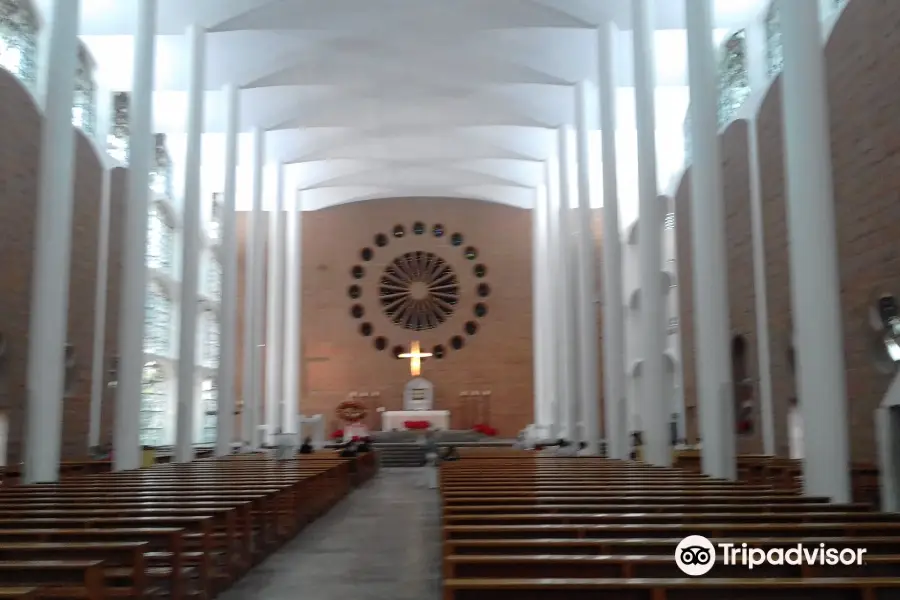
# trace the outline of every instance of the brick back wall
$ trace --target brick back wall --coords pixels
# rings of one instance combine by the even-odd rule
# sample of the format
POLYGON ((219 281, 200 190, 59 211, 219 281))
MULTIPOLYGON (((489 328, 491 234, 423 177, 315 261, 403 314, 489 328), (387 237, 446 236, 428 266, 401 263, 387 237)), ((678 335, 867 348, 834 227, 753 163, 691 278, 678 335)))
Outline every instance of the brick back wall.
MULTIPOLYGON (((11 258, 4 263, 0 299, 0 330, 7 341, 7 353, 0 364, 0 409, 5 410, 10 417, 9 463, 21 460, 27 390, 26 384, 33 247, 35 233, 42 119, 29 93, 6 71, 0 69, 0 121, 6 133, 0 141, 0 185, 3 200, 0 204, 0 253, 11 258)), ((76 140, 73 228, 71 262, 68 342, 74 345, 76 360, 75 376, 63 408, 64 419, 62 449, 64 458, 83 456, 86 452, 90 389, 90 367, 93 335, 94 293, 96 279, 97 219, 102 181, 102 171, 94 149, 81 132, 75 132, 76 140)))
MULTIPOLYGON (((410 379, 409 361, 392 358, 391 347, 419 340, 428 352, 436 344, 443 344, 447 352, 443 360, 426 359, 422 375, 434 383, 436 408, 451 410, 452 428, 466 428, 479 419, 473 404, 459 397, 460 391, 491 390, 488 420, 505 436, 511 436, 533 420, 531 289, 531 211, 485 202, 455 199, 399 198, 349 204, 303 214, 303 348, 301 413, 325 415, 330 427, 338 425, 333 409, 352 392, 378 392, 381 397, 370 401, 369 426, 381 428, 375 409, 401 410, 403 386, 410 379), (396 326, 383 315, 377 296, 377 284, 385 265, 403 253, 418 250, 434 252, 450 264, 459 278, 461 298, 453 316, 433 330, 414 332, 396 326), (471 274, 476 263, 484 263, 489 271, 483 280, 491 287, 486 318, 474 318, 475 286, 481 282, 471 274), (348 298, 348 287, 355 282, 363 288, 363 296, 355 302, 348 298), (467 320, 477 320, 480 330, 473 336, 466 336, 462 328, 467 320), (475 262, 463 258, 463 247, 473 244, 480 252, 475 262), (349 270, 358 263, 367 270, 363 280, 352 280, 349 270), (465 337, 465 347, 459 351, 451 350, 450 339, 457 334, 465 337), (411 235, 413 222, 424 221, 429 229, 423 236, 411 235), (366 316, 357 320, 349 314, 354 302, 364 306, 366 316), (374 337, 381 335, 389 340, 386 351, 374 350, 374 337), (466 237, 462 247, 450 246, 450 235, 458 231, 466 237), (374 235, 385 232, 390 242, 384 249, 374 245, 374 235), (358 331, 362 321, 373 324, 374 334, 365 338, 358 331), (373 248, 375 258, 366 264, 359 256, 363 247, 373 248), (437 222, 445 226, 445 237, 435 238, 429 230, 437 222), (397 223, 406 227, 406 235, 398 240, 390 234, 397 223)), ((249 213, 241 213, 239 231, 245 231, 249 213)), ((242 241, 240 254, 242 271, 246 245, 242 241)), ((240 281, 241 296, 246 285, 240 281)))

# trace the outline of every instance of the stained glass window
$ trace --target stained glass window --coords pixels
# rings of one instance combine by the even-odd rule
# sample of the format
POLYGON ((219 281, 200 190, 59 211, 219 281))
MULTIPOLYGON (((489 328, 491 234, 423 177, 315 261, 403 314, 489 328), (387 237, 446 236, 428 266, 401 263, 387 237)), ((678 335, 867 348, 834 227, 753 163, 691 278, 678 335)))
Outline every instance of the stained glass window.
POLYGON ((202 380, 201 391, 201 398, 203 405, 204 412, 203 417, 203 428, 200 443, 207 444, 216 442, 217 419, 218 391, 216 385, 215 377, 209 377, 202 380))
POLYGON ((15 76, 28 87, 32 88, 36 82, 37 74, 36 62, 37 58, 38 23, 29 3, 24 0, 0 0, 0 67, 4 68, 15 76))
POLYGON ((167 294, 156 281, 151 281, 146 299, 145 312, 145 329, 144 348, 145 352, 163 356, 169 355, 170 350, 170 343, 173 309, 171 300, 167 294))
POLYGON ((174 246, 175 242, 175 230, 167 211, 160 204, 155 203, 151 205, 148 223, 148 232, 146 258, 148 267, 171 273, 174 262, 175 252, 174 246))
POLYGON ((167 149, 165 134, 155 134, 155 148, 154 163, 150 175, 151 179, 150 184, 151 189, 155 192, 173 198, 172 189, 172 165, 170 156, 167 149))
POLYGON ((728 123, 750 95, 750 84, 747 66, 746 35, 745 30, 740 30, 725 41, 719 71, 719 94, 718 119, 720 127, 728 123))
POLYGON ((88 51, 83 44, 79 44, 78 57, 72 113, 72 124, 91 136, 95 133, 96 125, 96 84, 94 78, 94 62, 88 51))
POLYGON ((210 259, 207 274, 207 292, 210 297, 216 300, 220 300, 222 291, 222 266, 217 256, 212 255, 210 259))
POLYGON ((205 336, 203 342, 203 364, 210 368, 217 368, 219 364, 220 350, 220 329, 217 315, 212 311, 206 312, 206 323, 205 336))
POLYGON ((159 363, 151 362, 144 366, 142 378, 142 390, 140 416, 141 421, 140 438, 141 445, 159 446, 164 444, 167 436, 167 431, 170 420, 169 397, 165 371, 159 363))
POLYGON ((111 128, 107 135, 107 152, 114 159, 127 166, 129 162, 130 152, 129 148, 130 142, 129 110, 130 102, 130 96, 128 92, 118 92, 113 94, 111 128))
POLYGON ((765 20, 766 40, 766 50, 767 72, 772 78, 781 72, 783 65, 783 50, 779 10, 776 2, 772 1, 770 5, 765 20))

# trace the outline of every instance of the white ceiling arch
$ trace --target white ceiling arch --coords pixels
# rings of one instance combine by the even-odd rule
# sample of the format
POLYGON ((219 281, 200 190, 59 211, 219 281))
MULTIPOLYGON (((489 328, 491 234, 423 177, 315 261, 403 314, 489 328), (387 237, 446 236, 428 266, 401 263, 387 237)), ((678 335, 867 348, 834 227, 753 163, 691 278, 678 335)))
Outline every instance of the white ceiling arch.
MULTIPOLYGON (((596 80, 596 26, 611 17, 622 30, 617 59, 617 82, 626 99, 631 82, 629 0, 159 0, 155 107, 155 129, 171 134, 173 159, 182 157, 187 77, 185 28, 196 23, 208 29, 204 151, 204 169, 220 170, 224 113, 220 87, 230 82, 242 86, 241 129, 245 132, 256 126, 267 130, 266 153, 268 161, 289 165, 291 184, 304 191, 304 207, 310 208, 387 196, 476 197, 530 208, 544 175, 542 162, 555 153, 554 127, 573 122, 575 82, 596 80)), ((111 89, 130 89, 132 56, 131 39, 138 0, 82 0, 80 33, 97 60, 101 82, 111 89)), ((687 102, 683 0, 655 0, 658 99, 657 122, 666 139, 677 139, 687 102)), ((756 16, 767 0, 715 0, 718 36, 756 16)), ((620 95, 620 127, 633 128, 633 114, 620 95)), ((241 137, 240 169, 249 169, 249 135, 241 137)), ((50 0, 33 0, 45 12, 50 0)))

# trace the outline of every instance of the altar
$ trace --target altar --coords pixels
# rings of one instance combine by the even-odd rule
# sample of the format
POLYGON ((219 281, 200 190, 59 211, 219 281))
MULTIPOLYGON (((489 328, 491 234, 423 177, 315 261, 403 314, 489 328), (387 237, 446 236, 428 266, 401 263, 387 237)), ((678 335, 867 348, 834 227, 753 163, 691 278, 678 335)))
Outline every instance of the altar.
POLYGON ((405 411, 386 411, 381 413, 382 417, 382 431, 405 430, 405 422, 410 421, 428 421, 431 425, 432 429, 448 430, 450 425, 450 412, 445 410, 415 410, 405 411))
POLYGON ((403 410, 382 412, 382 431, 406 430, 405 421, 428 421, 433 429, 446 430, 450 428, 450 412, 446 410, 434 410, 434 388, 432 383, 423 377, 415 377, 405 385, 403 397, 403 410))

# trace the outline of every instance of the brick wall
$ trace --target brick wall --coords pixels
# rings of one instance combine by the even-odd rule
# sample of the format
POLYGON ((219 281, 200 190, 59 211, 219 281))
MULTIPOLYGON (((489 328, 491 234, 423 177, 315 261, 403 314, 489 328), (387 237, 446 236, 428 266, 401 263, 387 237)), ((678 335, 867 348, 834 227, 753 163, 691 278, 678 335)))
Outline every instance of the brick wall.
MULTIPOLYGON (((371 401, 370 426, 380 428, 373 410, 379 405, 391 410, 401 409, 403 386, 410 378, 408 361, 392 358, 391 347, 419 340, 426 351, 441 343, 447 350, 443 360, 427 359, 422 375, 434 383, 436 408, 450 410, 453 428, 465 428, 479 418, 472 406, 459 398, 460 391, 491 390, 489 421, 508 437, 532 421, 531 222, 529 211, 491 203, 456 199, 399 198, 344 205, 303 214, 303 352, 302 411, 307 414, 322 413, 335 426, 334 407, 352 391, 381 393, 377 401, 371 401), (449 263, 458 276, 461 298, 453 315, 436 329, 420 332, 407 331, 390 322, 383 314, 377 298, 377 283, 384 266, 402 253, 419 250, 434 252, 449 263), (487 317, 474 318, 475 287, 483 280, 490 286, 487 317), (361 285, 364 295, 355 302, 348 297, 348 287, 355 283, 361 285), (450 349, 450 337, 462 334, 466 345, 460 352, 450 349), (478 321, 480 328, 474 336, 466 336, 462 328, 468 320, 478 321), (472 262, 463 258, 463 248, 470 244, 478 249, 478 259, 472 262), (366 268, 366 276, 358 281, 351 278, 350 269, 358 263, 366 268), (481 281, 471 274, 476 263, 487 265, 488 275, 481 281), (425 222, 429 231, 418 237, 410 231, 415 220, 425 222), (378 353, 372 344, 375 336, 387 337, 387 350, 378 353), (451 246, 449 237, 456 231, 466 236, 462 247, 451 246), (367 338, 358 332, 361 322, 371 322, 375 332, 367 338), (372 238, 379 233, 387 234, 390 244, 379 249, 372 238), (360 249, 370 246, 376 255, 370 262, 361 261, 360 249), (353 304, 364 306, 365 316, 358 320, 349 314, 353 304), (443 238, 435 238, 429 229, 437 222, 447 231, 443 238), (406 236, 398 239, 390 234, 397 223, 406 226, 406 236)), ((241 213, 239 231, 245 232, 249 214, 241 213)), ((240 281, 241 297, 246 286, 240 281)), ((244 243, 240 260, 243 266, 244 243)))
MULTIPOLYGON (((828 88, 846 368, 849 424, 852 455, 854 461, 874 461, 875 453, 873 415, 891 379, 877 371, 872 360, 872 335, 866 323, 867 309, 876 295, 885 292, 900 295, 900 192, 900 162, 900 90, 893 70, 900 55, 900 39, 895 26, 900 14, 900 4, 885 1, 850 2, 835 27, 826 48, 828 88)), ((756 124, 758 138, 771 349, 772 388, 776 425, 776 449, 781 455, 788 452, 786 421, 789 400, 797 393, 788 357, 792 341, 792 327, 781 113, 781 84, 779 76, 760 105, 756 124)), ((746 336, 751 376, 756 378, 752 272, 745 126, 734 124, 725 133, 722 140, 729 251, 729 287, 733 330, 746 336)), ((689 274, 688 178, 678 192, 679 245, 678 257, 684 285, 680 285, 687 403, 694 404, 692 337, 693 316, 689 274)), ((757 434, 741 451, 760 448, 757 434)))
MULTIPOLYGON (((0 330, 7 341, 7 353, 0 365, 0 408, 10 416, 9 462, 15 462, 21 459, 21 444, 24 430, 32 261, 38 191, 39 149, 42 118, 27 91, 6 71, 0 70, 0 118, 5 134, 0 141, 0 188, 2 195, 0 206, 0 253, 5 257, 0 298, 0 330)), ((64 423, 62 447, 64 457, 83 456, 86 452, 93 323, 94 291, 96 277, 97 219, 102 180, 99 161, 91 145, 80 132, 76 132, 76 175, 74 188, 73 237, 72 242, 68 340, 74 347, 76 359, 75 375, 64 405, 64 423)))

